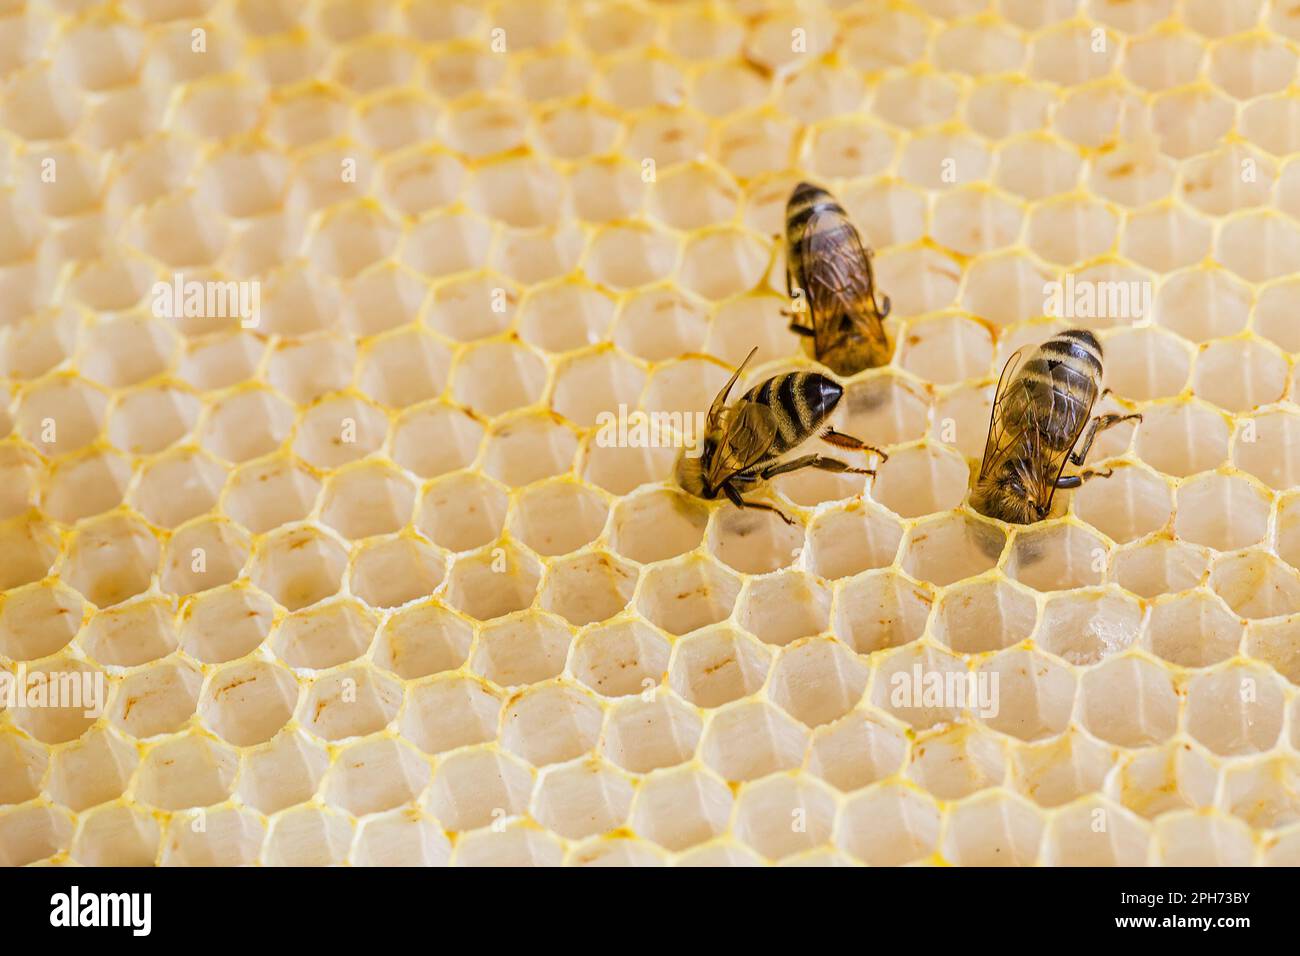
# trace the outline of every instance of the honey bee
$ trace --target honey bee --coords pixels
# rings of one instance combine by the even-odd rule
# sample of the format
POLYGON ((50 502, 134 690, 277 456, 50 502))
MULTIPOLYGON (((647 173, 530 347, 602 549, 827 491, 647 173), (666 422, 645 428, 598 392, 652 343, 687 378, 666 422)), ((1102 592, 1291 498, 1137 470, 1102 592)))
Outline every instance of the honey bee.
POLYGON ((1056 488, 1073 489, 1092 477, 1109 477, 1113 472, 1086 470, 1076 475, 1062 476, 1067 461, 1081 467, 1098 432, 1124 421, 1141 420, 1141 414, 1089 416, 1100 391, 1103 351, 1095 335, 1085 330, 1068 330, 1054 336, 1030 353, 1028 345, 1014 352, 1004 368, 995 395, 988 438, 971 499, 972 507, 986 516, 1017 524, 1028 524, 1048 516, 1056 488))
POLYGON ((800 290, 809 312, 808 325, 794 318, 789 330, 812 341, 814 357, 840 376, 889 363, 892 352, 882 323, 890 311, 890 299, 885 295, 878 306, 870 254, 845 211, 826 190, 801 181, 793 190, 786 209, 786 291, 793 301, 800 290))
MULTIPOLYGON (((812 372, 793 372, 774 376, 754 387, 732 406, 727 404, 728 395, 757 349, 753 349, 715 398, 708 412, 701 452, 696 456, 683 453, 676 466, 677 481, 690 494, 710 500, 724 494, 737 508, 773 511, 789 525, 794 522, 775 506, 744 500, 742 492, 771 477, 809 467, 834 472, 874 475, 875 471, 853 467, 836 459, 810 453, 781 463, 778 458, 817 433, 841 399, 844 388, 826 376, 812 372)), ((828 426, 819 433, 823 440, 840 448, 874 452, 887 461, 885 453, 828 426)))

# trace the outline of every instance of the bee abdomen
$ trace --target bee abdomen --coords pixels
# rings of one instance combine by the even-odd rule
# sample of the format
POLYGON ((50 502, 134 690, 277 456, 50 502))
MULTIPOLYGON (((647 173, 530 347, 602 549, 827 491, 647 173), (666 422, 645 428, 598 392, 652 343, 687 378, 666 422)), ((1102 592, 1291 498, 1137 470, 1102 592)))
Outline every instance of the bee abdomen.
POLYGON ((1040 418, 1040 430, 1047 435, 1049 446, 1054 447, 1073 439, 1100 391, 1102 375, 1102 347, 1093 334, 1085 330, 1069 330, 1052 337, 1033 353, 1019 374, 1027 381, 1029 395, 1057 410, 1055 414, 1040 418))
POLYGON ((765 381, 746 394, 745 399, 768 406, 774 413, 778 430, 773 449, 774 454, 780 454, 801 443, 813 434, 832 412, 844 393, 842 387, 832 379, 814 372, 794 372, 776 376, 765 381))
POLYGON ((804 227, 815 213, 821 211, 832 212, 847 221, 847 214, 834 198, 824 189, 802 181, 794 190, 787 205, 786 216, 787 235, 796 244, 802 237, 804 227))

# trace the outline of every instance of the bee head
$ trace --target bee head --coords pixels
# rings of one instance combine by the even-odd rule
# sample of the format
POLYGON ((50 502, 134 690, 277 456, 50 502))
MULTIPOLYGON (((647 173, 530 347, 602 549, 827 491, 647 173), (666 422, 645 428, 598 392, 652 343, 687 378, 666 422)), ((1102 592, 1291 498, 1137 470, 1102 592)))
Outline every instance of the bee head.
POLYGON ((688 454, 689 450, 685 450, 679 455, 675 468, 675 478, 680 487, 689 494, 706 499, 716 498, 717 490, 710 488, 705 478, 705 457, 701 455, 688 454))

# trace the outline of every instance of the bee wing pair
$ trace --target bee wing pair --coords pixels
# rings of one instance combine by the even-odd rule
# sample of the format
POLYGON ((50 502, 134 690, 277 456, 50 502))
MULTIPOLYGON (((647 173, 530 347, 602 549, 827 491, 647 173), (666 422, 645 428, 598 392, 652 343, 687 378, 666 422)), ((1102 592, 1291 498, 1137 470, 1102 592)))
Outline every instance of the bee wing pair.
POLYGON ((848 338, 859 334, 868 338, 875 349, 888 350, 887 338, 882 323, 890 312, 890 301, 886 295, 882 306, 876 304, 873 272, 869 253, 863 246, 857 232, 841 217, 830 211, 818 211, 808 222, 804 237, 808 273, 805 278, 815 350, 818 357, 840 348, 848 338))
POLYGON ((1059 422, 1070 417, 1063 404, 1070 391, 1063 366, 1052 367, 1051 403, 1036 402, 1028 392, 1028 380, 1016 376, 1020 362, 1033 347, 1021 346, 1007 361, 998 383, 992 408, 989 431, 979 474, 980 480, 997 472, 1012 454, 1017 454, 1027 465, 1023 472, 1030 499, 1044 514, 1050 509, 1056 487, 1071 452, 1091 415, 1092 401, 1084 415, 1071 417, 1078 423, 1071 428, 1070 440, 1060 449, 1045 447, 1043 435, 1059 432, 1059 422), (1023 441, 1023 449, 1016 448, 1023 441))
POLYGON ((708 413, 707 426, 709 433, 722 432, 715 451, 705 473, 706 482, 710 488, 717 489, 729 478, 751 467, 763 458, 774 441, 778 428, 775 415, 770 408, 750 401, 740 401, 732 410, 727 408, 728 395, 757 349, 753 348, 714 400, 708 413))

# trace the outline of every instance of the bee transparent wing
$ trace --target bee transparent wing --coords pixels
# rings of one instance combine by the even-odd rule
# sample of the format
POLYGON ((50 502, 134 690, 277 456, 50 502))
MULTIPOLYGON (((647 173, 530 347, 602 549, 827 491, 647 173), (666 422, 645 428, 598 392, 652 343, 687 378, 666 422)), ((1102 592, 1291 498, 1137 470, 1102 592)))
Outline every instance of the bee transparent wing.
MULTIPOLYGON (((1036 502, 1040 503, 1044 513, 1050 510, 1056 488, 1056 484, 1063 472, 1070 454, 1091 417, 1092 409, 1095 399, 1095 393, 1083 413, 1075 416, 1070 428, 1069 439, 1063 448, 1045 450, 1034 459, 1042 462, 1043 487, 1031 488, 1030 492, 1036 502)), ((1041 434, 1060 434, 1070 419, 1071 411, 1068 407, 1070 392, 1066 366, 1060 365, 1052 369, 1053 387, 1051 391, 1051 403, 1045 410, 1037 413, 1048 415, 1047 421, 1033 421, 1035 437, 1041 434)))
POLYGON ((743 401, 728 413, 725 431, 709 464, 706 479, 710 488, 718 488, 729 478, 752 467, 766 456, 774 441, 778 428, 775 415, 770 408, 753 402, 743 401))
POLYGON ((997 468, 1025 429, 1025 402, 1009 402, 1008 397, 1012 388, 1021 388, 1023 384, 1016 380, 1015 374, 1029 346, 1023 346, 1011 355, 1004 367, 996 389, 990 417, 990 426, 979 474, 981 480, 997 468), (1011 408, 1018 408, 1012 413, 1011 408))
POLYGON ((821 354, 835 344, 834 340, 848 332, 832 323, 835 317, 847 315, 857 333, 885 347, 887 340, 882 321, 888 309, 880 309, 875 300, 874 277, 869 254, 864 248, 856 231, 846 219, 830 211, 819 211, 808 221, 804 235, 805 291, 810 306, 816 351, 821 354))
POLYGON ((757 351, 756 345, 750 351, 725 385, 719 392, 711 404, 706 422, 707 431, 711 432, 720 427, 727 399, 731 390, 735 385, 747 364, 757 351))

